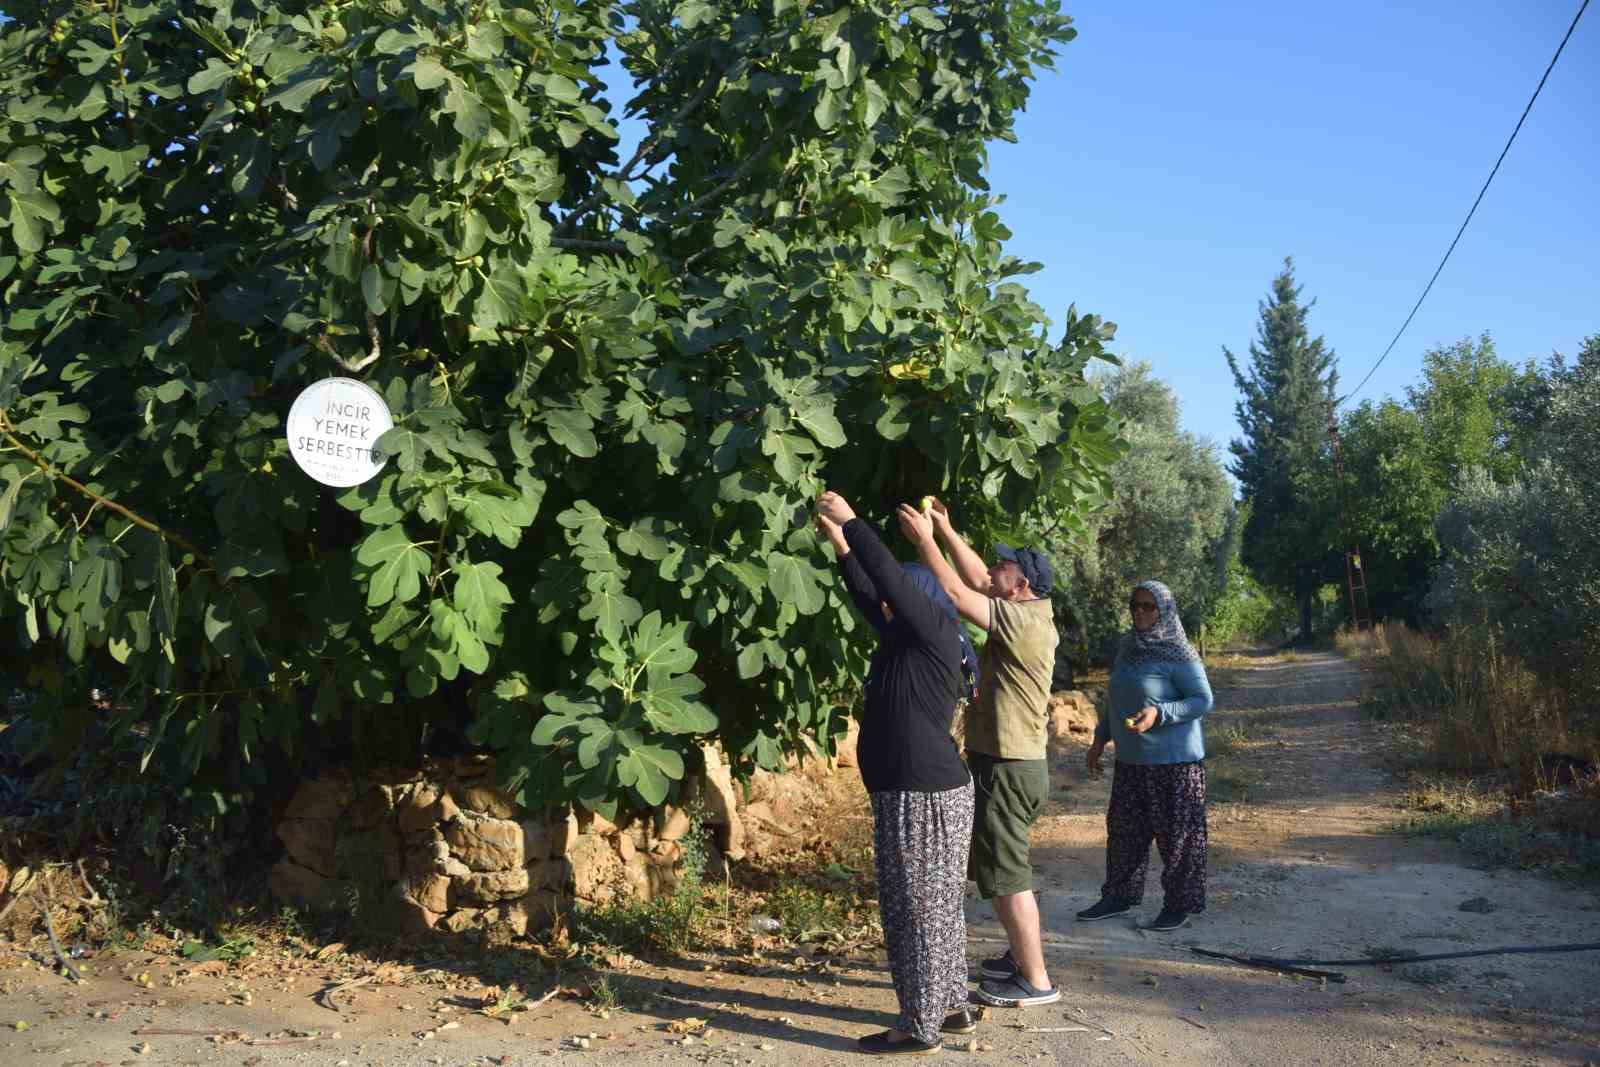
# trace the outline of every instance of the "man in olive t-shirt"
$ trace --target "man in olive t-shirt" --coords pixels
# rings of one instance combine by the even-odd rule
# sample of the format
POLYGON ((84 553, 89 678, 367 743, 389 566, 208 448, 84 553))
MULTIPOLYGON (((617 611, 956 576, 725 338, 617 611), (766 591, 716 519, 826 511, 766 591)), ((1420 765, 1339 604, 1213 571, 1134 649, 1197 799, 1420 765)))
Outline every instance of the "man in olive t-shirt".
POLYGON ((997 554, 1037 558, 1028 569, 1017 563, 1028 599, 1000 599, 991 587, 989 638, 982 655, 979 694, 965 721, 965 746, 968 751, 1006 759, 1042 760, 1046 759, 1047 709, 1059 636, 1048 596, 1040 596, 1034 580, 1048 580, 1039 573, 1050 568, 1048 562, 1031 548, 1012 552, 1000 545, 997 554))
POLYGON ((1038 907, 1032 889, 1029 834, 1047 799, 1049 786, 1046 746, 1048 706, 1058 635, 1049 598, 1054 572, 1047 558, 1034 549, 997 547, 998 562, 988 567, 955 531, 943 506, 936 503, 927 515, 905 504, 898 511, 901 527, 965 618, 989 634, 982 657, 978 697, 965 716, 965 746, 975 785, 976 807, 969 871, 983 898, 991 901, 1008 937, 1009 951, 999 958, 984 961, 978 999, 997 1006, 1025 1006, 1055 1002, 1061 996, 1049 979, 1043 958, 1038 907), (939 545, 952 556, 948 562, 939 545))

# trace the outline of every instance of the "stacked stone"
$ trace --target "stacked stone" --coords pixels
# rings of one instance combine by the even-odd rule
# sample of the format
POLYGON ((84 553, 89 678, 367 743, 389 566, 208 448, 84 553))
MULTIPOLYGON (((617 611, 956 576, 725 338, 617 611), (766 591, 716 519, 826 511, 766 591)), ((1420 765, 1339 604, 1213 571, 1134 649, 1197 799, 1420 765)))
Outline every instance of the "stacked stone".
MULTIPOLYGON (((623 897, 642 901, 672 892, 678 884, 689 815, 668 805, 649 817, 618 825, 594 813, 566 809, 528 812, 493 786, 493 764, 486 756, 436 762, 415 773, 378 772, 359 780, 335 777, 307 781, 299 787, 276 830, 287 851, 271 872, 271 891, 281 901, 315 910, 344 910, 376 899, 402 930, 462 931, 497 928, 517 936, 544 931, 572 903, 602 904, 623 897)), ((728 770, 718 759, 696 791, 706 799, 707 821, 723 845, 732 840, 742 856, 736 797, 728 770)))
MULTIPOLYGON (((357 779, 337 776, 307 781, 296 792, 276 829, 287 853, 272 870, 271 891, 281 901, 314 910, 345 911, 377 905, 400 929, 449 931, 499 929, 518 936, 543 932, 572 904, 604 904, 621 898, 645 901, 675 891, 685 855, 681 842, 692 822, 685 808, 698 805, 708 836, 708 869, 720 873, 723 857, 736 861, 803 844, 804 836, 797 827, 832 769, 815 759, 779 775, 759 770, 745 786, 736 786, 722 752, 709 745, 702 749, 704 771, 686 785, 682 809, 669 806, 619 825, 585 809, 525 810, 494 786, 494 763, 486 756, 434 761, 417 771, 377 771, 357 779)), ((841 750, 840 766, 853 766, 853 740, 841 750)))
POLYGON ((1073 745, 1087 745, 1092 738, 1098 717, 1097 703, 1100 695, 1094 691, 1071 690, 1054 692, 1048 704, 1048 744, 1051 751, 1073 745))

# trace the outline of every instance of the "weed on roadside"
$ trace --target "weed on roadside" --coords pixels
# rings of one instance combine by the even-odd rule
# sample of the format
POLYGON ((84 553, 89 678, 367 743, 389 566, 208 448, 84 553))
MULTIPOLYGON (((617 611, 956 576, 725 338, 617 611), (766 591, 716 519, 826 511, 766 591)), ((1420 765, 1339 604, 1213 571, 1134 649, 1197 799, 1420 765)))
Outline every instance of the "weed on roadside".
POLYGON ((607 974, 598 973, 589 978, 590 1006, 596 1010, 607 1011, 616 1009, 621 1002, 620 983, 607 974))
POLYGON ((653 948, 676 954, 685 953, 699 941, 702 929, 714 912, 708 907, 704 870, 708 856, 708 836, 700 808, 690 808, 690 826, 678 843, 682 853, 680 874, 672 891, 641 902, 621 885, 610 903, 579 909, 572 919, 576 940, 606 948, 634 950, 653 948))
POLYGON ((236 962, 255 954, 257 949, 255 937, 248 935, 235 935, 223 939, 215 945, 209 945, 202 941, 192 940, 186 941, 179 950, 179 954, 188 961, 196 963, 217 960, 228 962, 236 962))
POLYGON ((1205 749, 1207 755, 1221 758, 1236 756, 1246 750, 1255 739, 1250 726, 1243 722, 1235 721, 1205 730, 1205 749))
POLYGON ((1242 803, 1248 800, 1255 780, 1254 776, 1232 759, 1224 757, 1219 759, 1207 759, 1207 800, 1215 803, 1242 803))
POLYGON ((277 926, 279 931, 286 939, 303 939, 308 933, 302 921, 300 913, 292 906, 284 904, 279 913, 277 919, 277 926))
POLYGON ((1583 733, 1574 702, 1542 682, 1523 664, 1506 654, 1494 630, 1455 629, 1440 635, 1422 634, 1402 626, 1378 627, 1369 632, 1339 635, 1340 652, 1372 663, 1377 683, 1363 701, 1367 714, 1396 724, 1400 764, 1427 773, 1406 797, 1407 813, 1389 828, 1396 833, 1452 840, 1486 865, 1540 870, 1582 884, 1600 887, 1600 777, 1592 773, 1593 761, 1572 753, 1592 752, 1595 739, 1583 733))
POLYGON ((1507 796, 1504 790, 1476 780, 1451 777, 1425 776, 1416 780, 1403 798, 1407 806, 1420 812, 1461 817, 1470 820, 1499 813, 1507 804, 1507 796))
POLYGON ((1525 813, 1518 814, 1519 804, 1504 788, 1483 787, 1470 780, 1428 779, 1406 795, 1406 803, 1413 809, 1390 825, 1389 830, 1403 835, 1440 838, 1454 842, 1487 866, 1542 870, 1581 885, 1600 886, 1600 840, 1564 829, 1559 814, 1567 806, 1558 800, 1545 808, 1521 806, 1525 813))
POLYGON ((1369 633, 1340 635, 1341 649, 1372 664, 1375 684, 1362 703, 1373 717, 1417 724, 1431 764, 1436 770, 1472 774, 1507 771, 1522 789, 1547 787, 1540 770, 1551 753, 1589 750, 1596 739, 1582 734, 1571 699, 1541 682, 1525 665, 1507 653, 1493 632, 1462 629, 1435 636, 1399 626, 1379 626, 1369 633))
POLYGON ((1388 654, 1386 628, 1382 623, 1372 627, 1360 630, 1341 628, 1334 633, 1333 642, 1335 650, 1347 658, 1355 659, 1388 654))
POLYGON ((490 1018, 505 1018, 518 1011, 526 1010, 527 1000, 515 985, 508 985, 494 990, 491 999, 487 999, 479 1009, 479 1013, 490 1018))
POLYGON ((788 939, 801 943, 823 939, 833 934, 842 932, 852 921, 854 911, 850 897, 802 885, 783 886, 768 898, 768 906, 788 939))
POLYGON ((1254 710, 1248 712, 1248 729, 1255 734, 1269 734, 1279 727, 1293 722, 1306 713, 1300 708, 1279 708, 1254 710))

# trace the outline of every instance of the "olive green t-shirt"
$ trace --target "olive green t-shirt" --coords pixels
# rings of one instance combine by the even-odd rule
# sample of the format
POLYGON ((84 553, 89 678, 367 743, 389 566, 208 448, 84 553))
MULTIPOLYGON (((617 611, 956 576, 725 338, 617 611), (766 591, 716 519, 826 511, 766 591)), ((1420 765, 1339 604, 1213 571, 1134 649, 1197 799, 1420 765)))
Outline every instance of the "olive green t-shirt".
POLYGON ((982 656, 978 699, 965 716, 965 749, 1005 759, 1045 759, 1048 706, 1058 638, 1050 599, 1043 598, 1019 602, 990 599, 991 621, 988 640, 982 656))

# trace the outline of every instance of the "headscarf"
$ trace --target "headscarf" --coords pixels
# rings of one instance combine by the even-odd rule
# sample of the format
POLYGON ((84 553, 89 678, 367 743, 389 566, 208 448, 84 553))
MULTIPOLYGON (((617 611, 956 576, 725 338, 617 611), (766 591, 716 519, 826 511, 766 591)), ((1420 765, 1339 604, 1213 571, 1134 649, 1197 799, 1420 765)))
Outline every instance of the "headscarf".
POLYGON ((1134 591, 1145 590, 1153 595, 1158 609, 1158 622, 1148 630, 1142 632, 1132 627, 1120 638, 1113 667, 1129 666, 1134 667, 1157 662, 1199 662, 1201 657, 1187 638, 1173 595, 1167 586, 1160 582, 1146 580, 1135 586, 1134 591))
MULTIPOLYGON (((954 623, 961 647, 961 667, 968 698, 975 698, 977 656, 969 636, 961 622, 956 606, 931 570, 921 563, 902 564, 902 572, 911 584, 921 592, 954 623)), ((892 632, 902 623, 890 619, 882 629, 885 634, 892 632)))

